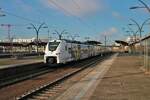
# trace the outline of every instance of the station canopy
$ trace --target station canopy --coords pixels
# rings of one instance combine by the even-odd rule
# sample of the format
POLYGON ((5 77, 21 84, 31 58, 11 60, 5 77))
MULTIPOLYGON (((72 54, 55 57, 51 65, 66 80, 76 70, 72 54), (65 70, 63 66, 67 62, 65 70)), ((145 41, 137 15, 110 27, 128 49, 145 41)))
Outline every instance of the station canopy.
POLYGON ((124 46, 128 46, 129 44, 127 42, 120 40, 115 40, 115 42, 124 46))
POLYGON ((84 43, 94 45, 99 45, 103 43, 96 41, 95 41, 87 41, 84 43))
POLYGON ((143 41, 147 39, 150 39, 150 35, 147 36, 141 39, 141 41, 143 41))

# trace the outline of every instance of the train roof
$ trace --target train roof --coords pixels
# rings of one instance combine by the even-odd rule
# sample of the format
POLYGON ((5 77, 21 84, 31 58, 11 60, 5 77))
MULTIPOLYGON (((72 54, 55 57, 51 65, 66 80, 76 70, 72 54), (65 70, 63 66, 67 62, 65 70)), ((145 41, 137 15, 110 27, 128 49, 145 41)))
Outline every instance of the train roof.
POLYGON ((82 42, 78 41, 66 40, 68 39, 64 39, 60 40, 53 40, 49 42, 55 42, 55 41, 59 42, 64 41, 68 43, 73 43, 80 44, 84 44, 82 42))
POLYGON ((63 39, 61 40, 52 40, 53 42, 55 41, 59 42, 62 41, 66 41, 68 43, 83 44, 88 45, 100 45, 101 43, 102 42, 94 41, 88 41, 82 42, 74 40, 71 40, 63 39))

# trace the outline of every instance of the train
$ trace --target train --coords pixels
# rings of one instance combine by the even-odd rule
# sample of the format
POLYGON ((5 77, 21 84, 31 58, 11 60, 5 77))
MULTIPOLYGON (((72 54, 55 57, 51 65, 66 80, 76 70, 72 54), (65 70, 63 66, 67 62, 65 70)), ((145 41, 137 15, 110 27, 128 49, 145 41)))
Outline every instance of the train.
POLYGON ((44 63, 51 64, 64 64, 68 62, 81 60, 84 59, 91 57, 96 56, 102 53, 103 51, 104 53, 104 50, 100 45, 91 43, 75 41, 67 40, 63 39, 65 40, 52 40, 47 43, 45 50, 44 59, 44 63))

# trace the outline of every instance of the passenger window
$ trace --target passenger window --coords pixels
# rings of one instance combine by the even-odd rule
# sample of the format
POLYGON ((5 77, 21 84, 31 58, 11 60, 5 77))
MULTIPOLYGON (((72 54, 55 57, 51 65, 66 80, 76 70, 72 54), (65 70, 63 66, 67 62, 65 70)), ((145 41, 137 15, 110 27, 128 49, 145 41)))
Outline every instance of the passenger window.
POLYGON ((80 50, 80 45, 78 45, 78 50, 80 50))
POLYGON ((65 50, 67 51, 67 46, 65 46, 65 50))
POLYGON ((68 48, 68 52, 71 53, 71 48, 68 48))

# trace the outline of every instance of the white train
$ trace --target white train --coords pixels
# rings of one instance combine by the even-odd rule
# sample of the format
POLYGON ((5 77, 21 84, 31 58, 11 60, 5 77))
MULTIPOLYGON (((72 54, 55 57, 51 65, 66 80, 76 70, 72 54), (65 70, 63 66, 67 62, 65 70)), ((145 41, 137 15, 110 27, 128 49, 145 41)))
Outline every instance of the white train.
POLYGON ((94 56, 99 55, 102 51, 102 49, 100 45, 93 45, 85 43, 81 43, 76 41, 62 40, 53 40, 49 42, 46 47, 45 52, 44 58, 44 62, 49 64, 53 64, 66 63, 71 61, 75 61, 83 59, 94 56))

